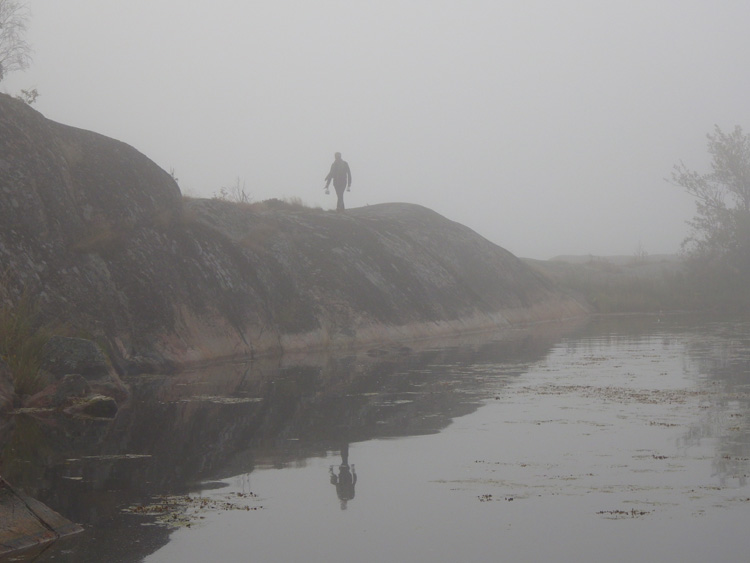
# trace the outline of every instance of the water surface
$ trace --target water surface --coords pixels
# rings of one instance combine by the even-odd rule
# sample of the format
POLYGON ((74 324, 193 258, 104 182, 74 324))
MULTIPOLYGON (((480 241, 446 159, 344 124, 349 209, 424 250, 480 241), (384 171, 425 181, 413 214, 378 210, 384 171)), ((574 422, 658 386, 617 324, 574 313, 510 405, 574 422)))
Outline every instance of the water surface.
POLYGON ((134 399, 113 422, 16 419, 3 452, 4 475, 68 517, 87 526, 86 532, 34 555, 37 561, 533 561, 742 561, 749 551, 750 475, 750 322, 688 318, 624 318, 593 321, 582 327, 547 326, 535 331, 465 339, 450 346, 386 347, 342 358, 287 358, 280 364, 228 365, 168 378, 154 377, 133 379, 134 399))

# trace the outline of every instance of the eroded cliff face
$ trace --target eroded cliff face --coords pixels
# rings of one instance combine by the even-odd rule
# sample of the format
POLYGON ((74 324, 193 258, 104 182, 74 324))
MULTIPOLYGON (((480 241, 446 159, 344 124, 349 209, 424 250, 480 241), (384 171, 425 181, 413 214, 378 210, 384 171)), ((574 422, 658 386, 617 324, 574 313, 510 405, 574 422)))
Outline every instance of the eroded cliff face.
POLYGON ((336 213, 272 201, 248 205, 216 200, 184 199, 171 176, 130 146, 100 135, 55 123, 18 101, 0 94, 0 299, 12 303, 26 291, 38 296, 46 315, 90 334, 108 345, 119 372, 154 371, 233 356, 251 356, 324 347, 338 348, 377 342, 398 341, 584 314, 584 307, 560 294, 551 283, 508 252, 468 229, 423 207, 406 204, 383 204, 336 213))

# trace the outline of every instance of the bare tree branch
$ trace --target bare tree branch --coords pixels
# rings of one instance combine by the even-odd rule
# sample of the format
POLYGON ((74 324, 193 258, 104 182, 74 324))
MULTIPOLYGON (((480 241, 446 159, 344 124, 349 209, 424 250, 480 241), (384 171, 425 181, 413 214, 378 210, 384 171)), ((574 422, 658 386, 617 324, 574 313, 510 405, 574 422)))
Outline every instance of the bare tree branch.
POLYGON ((30 13, 27 7, 21 3, 14 0, 0 0, 0 82, 9 72, 27 69, 32 59, 31 55, 32 51, 29 45, 24 38, 30 13))

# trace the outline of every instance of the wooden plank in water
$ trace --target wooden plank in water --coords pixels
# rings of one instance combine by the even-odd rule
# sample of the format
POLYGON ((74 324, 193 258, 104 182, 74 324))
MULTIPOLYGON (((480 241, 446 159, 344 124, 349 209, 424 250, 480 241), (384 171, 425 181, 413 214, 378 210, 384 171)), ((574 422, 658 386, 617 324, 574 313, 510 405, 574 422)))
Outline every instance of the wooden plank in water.
POLYGON ((13 551, 52 541, 60 537, 80 532, 84 529, 79 525, 68 520, 42 503, 23 494, 13 489, 5 480, 0 477, 0 555, 13 551))

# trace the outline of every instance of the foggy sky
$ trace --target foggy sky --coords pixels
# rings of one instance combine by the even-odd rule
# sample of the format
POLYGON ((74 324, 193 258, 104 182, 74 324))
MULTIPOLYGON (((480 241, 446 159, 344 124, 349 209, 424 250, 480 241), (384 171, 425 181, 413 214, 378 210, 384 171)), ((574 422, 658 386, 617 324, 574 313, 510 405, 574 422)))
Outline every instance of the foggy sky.
POLYGON ((664 181, 680 158, 690 167, 707 171, 706 136, 716 123, 726 131, 738 124, 750 129, 750 51, 747 32, 750 2, 721 0, 593 0, 455 1, 427 0, 234 2, 229 0, 29 0, 32 13, 27 38, 35 50, 32 68, 8 75, 0 89, 11 94, 35 86, 41 94, 34 107, 53 120, 105 134, 131 144, 168 171, 173 168, 184 194, 207 197, 240 179, 253 199, 294 198, 328 209, 335 208, 335 195, 323 195, 323 180, 337 150, 351 164, 353 181, 347 207, 395 201, 419 203, 467 226, 517 255, 545 259, 561 254, 632 255, 640 245, 650 254, 677 252, 695 208, 688 195, 664 181))

